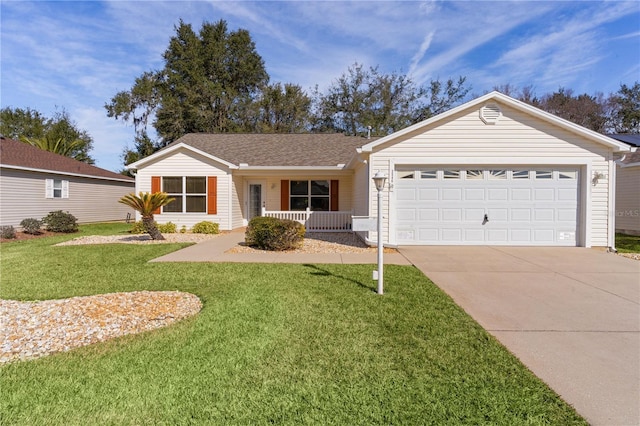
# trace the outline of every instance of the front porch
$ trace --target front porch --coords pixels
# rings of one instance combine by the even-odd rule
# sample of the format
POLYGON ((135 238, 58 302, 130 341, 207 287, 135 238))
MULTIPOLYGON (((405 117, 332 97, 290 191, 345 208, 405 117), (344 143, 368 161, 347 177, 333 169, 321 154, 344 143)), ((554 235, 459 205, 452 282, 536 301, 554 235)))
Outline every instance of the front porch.
POLYGON ((262 207, 261 216, 274 217, 280 219, 287 219, 296 221, 304 225, 307 232, 348 232, 352 231, 352 211, 312 211, 309 207, 305 210, 281 211, 269 211, 262 207))

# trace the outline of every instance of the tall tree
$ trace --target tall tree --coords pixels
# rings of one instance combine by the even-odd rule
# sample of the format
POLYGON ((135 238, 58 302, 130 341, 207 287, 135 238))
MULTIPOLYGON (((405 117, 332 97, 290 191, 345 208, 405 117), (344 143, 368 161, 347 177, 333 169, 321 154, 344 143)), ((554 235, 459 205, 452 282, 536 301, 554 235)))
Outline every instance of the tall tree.
POLYGON ((613 94, 609 97, 609 104, 610 108, 609 119, 609 125, 612 132, 621 133, 640 133, 640 82, 635 82, 633 86, 628 86, 623 83, 617 93, 613 94))
POLYGON ((298 133, 306 131, 308 126, 309 121, 311 100, 299 85, 275 83, 265 86, 262 90, 254 105, 256 117, 256 122, 254 127, 255 131, 262 133, 298 133))
POLYGON ((465 85, 465 80, 462 76, 456 81, 450 79, 443 83, 439 80, 433 80, 423 87, 417 86, 408 76, 396 73, 386 74, 380 73, 377 66, 366 69, 360 64, 356 63, 344 73, 322 94, 316 87, 314 95, 313 129, 317 131, 336 131, 354 135, 366 132, 370 125, 373 134, 386 135, 449 109, 464 98, 469 90, 465 85))
POLYGON ((538 107, 555 115, 592 130, 603 133, 606 132, 605 99, 601 93, 592 96, 587 94, 574 95, 572 89, 566 89, 561 87, 558 91, 543 96, 537 101, 538 107))
POLYGON ((71 118, 66 110, 56 111, 51 119, 46 117, 36 110, 6 107, 0 110, 0 133, 5 136, 31 144, 45 150, 64 155, 89 164, 94 164, 94 160, 89 153, 93 146, 93 140, 87 131, 79 129, 77 125, 71 118))
POLYGON ((225 21, 221 20, 214 24, 204 22, 198 34, 181 20, 163 56, 164 69, 146 72, 138 78, 130 90, 117 93, 105 107, 108 116, 134 123, 139 141, 148 138, 148 122, 151 117, 156 117, 152 123, 161 140, 152 145, 163 146, 188 132, 204 132, 217 133, 250 131, 255 120, 251 105, 256 99, 261 88, 267 84, 268 76, 262 59, 258 53, 248 31, 242 29, 230 32, 225 21))

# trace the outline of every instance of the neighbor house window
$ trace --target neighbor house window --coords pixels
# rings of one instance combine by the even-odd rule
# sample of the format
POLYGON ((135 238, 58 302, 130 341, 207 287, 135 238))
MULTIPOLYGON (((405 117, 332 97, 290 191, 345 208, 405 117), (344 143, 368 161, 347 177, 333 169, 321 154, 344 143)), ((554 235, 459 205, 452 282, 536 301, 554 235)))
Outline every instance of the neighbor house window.
POLYGON ((53 179, 46 179, 46 198, 68 198, 69 194, 69 180, 53 179))
POLYGON ((162 190, 175 199, 175 200, 162 208, 164 213, 172 212, 183 213, 203 213, 207 211, 207 177, 200 177, 180 176, 178 177, 162 177, 162 190))
POLYGON ((290 180, 289 206, 290 210, 304 210, 308 207, 313 211, 330 211, 330 181, 326 180, 290 180))

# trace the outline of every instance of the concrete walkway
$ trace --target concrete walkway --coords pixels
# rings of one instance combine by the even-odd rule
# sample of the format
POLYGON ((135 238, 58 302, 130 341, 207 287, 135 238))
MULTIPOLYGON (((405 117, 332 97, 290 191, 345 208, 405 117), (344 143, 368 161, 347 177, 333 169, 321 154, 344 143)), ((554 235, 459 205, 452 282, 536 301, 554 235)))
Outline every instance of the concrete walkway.
POLYGON ((440 247, 401 247, 400 252, 449 295, 468 313, 512 352, 529 368, 559 394, 593 425, 640 425, 640 262, 593 249, 577 248, 493 247, 440 247))
MULTIPOLYGON (((225 253, 229 250, 244 241, 244 232, 231 232, 209 240, 188 247, 152 260, 152 262, 227 262, 250 263, 302 263, 329 264, 333 263, 342 264, 377 264, 377 255, 375 251, 368 253, 316 253, 312 254, 302 253, 280 252, 238 253, 225 253)), ((401 253, 384 253, 384 264, 408 265, 412 264, 401 253)))

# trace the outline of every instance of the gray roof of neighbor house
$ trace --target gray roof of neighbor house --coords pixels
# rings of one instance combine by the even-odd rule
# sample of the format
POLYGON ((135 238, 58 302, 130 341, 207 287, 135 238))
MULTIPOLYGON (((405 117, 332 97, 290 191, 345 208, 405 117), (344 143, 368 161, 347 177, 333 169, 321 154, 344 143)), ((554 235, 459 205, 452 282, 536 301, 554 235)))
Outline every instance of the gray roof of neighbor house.
POLYGON ((38 171, 59 173, 63 174, 122 181, 134 183, 136 181, 129 177, 75 160, 74 159, 40 149, 23 142, 1 137, 0 140, 0 164, 4 167, 38 171))
POLYGON ((628 144, 633 146, 640 147, 640 134, 608 134, 607 136, 611 138, 628 144))
POLYGON ((622 161, 619 162, 622 164, 632 164, 637 165, 635 164, 640 164, 640 150, 636 150, 635 152, 630 152, 625 154, 622 161))
POLYGON ((346 136, 342 134, 208 134, 192 133, 184 136, 170 144, 165 149, 169 148, 179 143, 183 143, 234 165, 247 164, 251 166, 276 167, 303 167, 336 166, 340 164, 347 164, 356 153, 356 149, 373 140, 355 136, 346 136))

